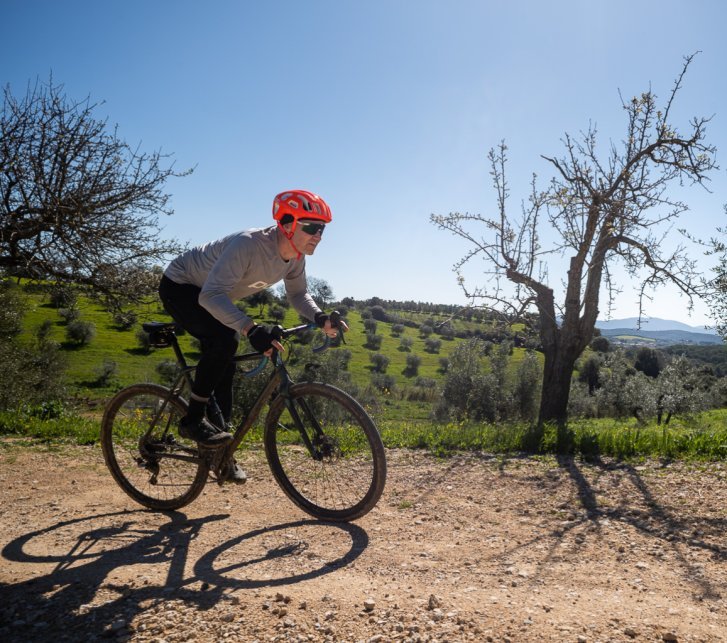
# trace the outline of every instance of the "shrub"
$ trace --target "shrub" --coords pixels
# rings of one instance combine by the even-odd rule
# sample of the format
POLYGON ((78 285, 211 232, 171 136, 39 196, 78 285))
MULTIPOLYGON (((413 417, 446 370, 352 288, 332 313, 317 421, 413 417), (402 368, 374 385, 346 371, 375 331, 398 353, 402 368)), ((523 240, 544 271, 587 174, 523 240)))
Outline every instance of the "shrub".
POLYGON ((132 328, 138 321, 138 316, 136 312, 132 311, 119 311, 113 315, 114 323, 122 330, 128 330, 132 328))
POLYGON ((36 331, 36 337, 39 343, 42 344, 49 341, 50 337, 53 327, 53 322, 49 319, 46 318, 38 327, 36 331))
POLYGON ((516 380, 513 393, 513 397, 516 410, 521 419, 532 422, 536 419, 538 410, 538 404, 540 396, 540 389, 542 377, 542 370, 536 354, 532 351, 527 351, 517 370, 516 380))
POLYGON ((492 374, 480 374, 473 379, 467 402, 467 415, 473 419, 479 421, 483 421, 494 422, 501 419, 502 409, 505 405, 503 402, 507 399, 506 394, 499 385, 496 377, 492 374))
POLYGON ((142 329, 139 329, 136 334, 136 338, 138 343, 140 347, 143 352, 148 353, 151 349, 150 336, 147 332, 142 329))
POLYGON ((429 337, 425 341, 425 348, 427 352, 432 353, 439 353, 442 344, 441 340, 429 337))
POLYGON ((63 395, 63 379, 65 362, 57 344, 47 341, 47 333, 33 346, 17 343, 15 336, 21 327, 24 311, 24 303, 14 290, 0 283, 0 362, 4 366, 0 370, 0 409, 17 409, 21 403, 32 405, 54 401, 63 395))
POLYGON ((64 284, 55 284, 50 291, 50 303, 52 307, 60 309, 61 308, 75 308, 77 303, 78 296, 76 290, 71 286, 64 284))
POLYGON ((462 419, 470 412, 475 390, 475 383, 482 374, 482 353, 484 349, 483 343, 479 340, 473 339, 461 343, 453 350, 449 367, 446 374, 441 397, 434 410, 435 416, 438 420, 443 421, 453 418, 462 419))
POLYGON ((422 337, 425 338, 429 337, 433 332, 433 328, 432 326, 427 324, 423 324, 420 328, 419 330, 422 337))
POLYGON ((377 330, 377 322, 373 319, 365 319, 363 322, 365 331, 371 334, 375 334, 377 330))
POLYGON ((588 386, 588 392, 592 395, 596 389, 600 388, 600 370, 603 363, 599 355, 591 355, 588 359, 580 365, 578 375, 578 381, 588 386))
POLYGON ((301 345, 306 345, 310 344, 315 336, 316 332, 314 329, 309 329, 296 334, 295 338, 295 342, 301 345))
POLYGON ((267 384, 270 375, 264 371, 252 377, 238 377, 234 379, 233 400, 233 418, 239 415, 244 416, 248 415, 261 392, 267 384))
POLYGON ((285 310, 278 305, 271 307, 269 312, 272 319, 277 323, 281 323, 285 317, 285 310))
POLYGON ((35 404, 29 404, 24 407, 23 411, 28 417, 35 418, 46 421, 63 418, 67 413, 65 405, 62 400, 51 400, 42 402, 35 404))
POLYGON ((117 375, 118 370, 118 366, 116 362, 107 358, 106 357, 96 371, 97 378, 95 383, 97 386, 104 387, 109 385, 117 375))
POLYGON ((406 360, 406 366, 404 370, 404 375, 411 377, 418 375, 418 369, 421 363, 421 357, 415 354, 408 354, 406 360))
POLYGON ((308 348, 306 352, 297 357, 297 362, 303 365, 302 369, 297 369, 293 374, 295 381, 319 381, 332 384, 354 395, 357 391, 356 387, 352 384, 351 375, 347 372, 352 354, 350 350, 344 349, 332 351, 327 351, 321 354, 313 354, 308 348))
POLYGON ((398 337, 403 333, 405 329, 404 325, 400 323, 397 323, 392 325, 391 329, 391 333, 393 337, 398 337))
POLYGON ((390 359, 386 356, 382 354, 378 353, 372 353, 369 357, 373 367, 373 372, 385 373, 390 362, 390 359))
POLYGON ((379 350, 381 347, 383 339, 382 335, 378 335, 371 333, 367 333, 366 336, 365 348, 372 350, 379 350))
POLYGON ((571 384, 568 403, 568 411, 569 417, 576 418, 596 418, 598 415, 598 406, 596 397, 589 394, 587 385, 574 379, 571 384))
POLYGON ((414 383, 415 386, 422 388, 432 389, 436 387, 436 380, 432 378, 422 377, 417 377, 414 383))
POLYGON ((413 339, 409 337, 401 337, 400 343, 399 350, 406 352, 410 351, 413 344, 413 339))
POLYGON ((455 336, 455 332, 453 328, 448 324, 442 326, 438 331, 439 335, 445 339, 449 340, 453 340, 455 336))
POLYGON ((394 389, 395 385, 395 379, 393 376, 386 374, 373 372, 371 378, 371 382, 374 387, 379 390, 383 392, 390 392, 394 389))
POLYGON ((417 377, 412 388, 409 389, 406 393, 406 398, 408 401, 433 402, 437 399, 438 393, 436 387, 436 380, 431 378, 417 377))
POLYGON ((95 325, 91 322, 78 319, 69 323, 66 329, 66 335, 68 340, 73 343, 80 345, 85 345, 91 342, 96 333, 95 325))
POLYGON ((80 311, 74 307, 69 308, 62 308, 57 311, 59 315, 67 325, 79 319, 80 317, 80 311))
POLYGON ((388 316, 386 312, 382 306, 378 305, 375 305, 370 308, 371 316, 376 320, 385 322, 388 321, 388 316))
POLYGON ((0 340, 13 337, 19 334, 22 329, 22 322, 26 309, 26 305, 24 300, 20 294, 15 283, 8 280, 0 281, 0 340))
POLYGON ((180 372, 180 368, 176 360, 167 359, 158 363, 155 368, 156 372, 158 373, 163 384, 170 386, 175 382, 180 372))

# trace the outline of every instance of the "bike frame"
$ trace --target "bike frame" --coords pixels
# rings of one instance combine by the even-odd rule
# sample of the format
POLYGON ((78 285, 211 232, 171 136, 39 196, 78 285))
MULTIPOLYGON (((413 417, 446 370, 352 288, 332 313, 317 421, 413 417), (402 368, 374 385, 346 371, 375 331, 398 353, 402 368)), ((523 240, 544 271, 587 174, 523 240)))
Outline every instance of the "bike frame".
MULTIPOLYGON (((284 398, 286 406, 294 420, 308 451, 314 459, 320 459, 297 410, 290 400, 289 389, 293 382, 278 350, 273 348, 270 359, 274 366, 274 370, 264 389, 259 395, 250 411, 236 428, 231 442, 224 448, 218 450, 205 449, 214 453, 214 460, 217 464, 226 462, 232 458, 236 450, 259 417, 265 405, 273 396, 276 391, 284 398)), ((171 344, 181 371, 170 390, 170 397, 180 396, 186 384, 191 390, 193 380, 192 375, 197 365, 188 365, 176 336, 172 335, 171 344)), ((269 359, 257 353, 247 353, 232 357, 235 363, 258 360, 259 364, 254 368, 244 373, 243 377, 250 377, 262 372, 269 359)), ((210 398, 209 409, 214 416, 213 420, 221 427, 226 426, 213 394, 210 398)), ((196 456, 190 449, 190 455, 176 454, 165 454, 164 457, 195 462, 208 458, 196 456)), ((303 406, 307 416, 313 423, 314 432, 322 436, 322 429, 303 401, 303 406)), ((284 336, 288 337, 300 331, 315 327, 315 325, 307 324, 286 330, 284 336)), ((157 413, 157 419, 161 416, 168 402, 168 398, 157 413)), ((156 423, 156 418, 142 440, 151 433, 156 423)), ((313 351, 317 352, 323 350, 328 346, 328 342, 313 351)), ((166 426, 165 435, 171 427, 166 426)))

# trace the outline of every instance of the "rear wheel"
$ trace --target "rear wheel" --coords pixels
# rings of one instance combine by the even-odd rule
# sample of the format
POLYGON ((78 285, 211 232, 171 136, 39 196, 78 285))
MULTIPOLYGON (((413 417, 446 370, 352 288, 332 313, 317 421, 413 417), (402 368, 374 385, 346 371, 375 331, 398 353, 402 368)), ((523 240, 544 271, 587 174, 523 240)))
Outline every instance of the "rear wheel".
POLYGON ((102 419, 101 440, 105 461, 113 477, 125 492, 137 502, 152 509, 163 510, 177 509, 190 503, 200 494, 206 483, 208 468, 194 441, 183 439, 178 435, 177 424, 187 411, 187 403, 182 399, 171 394, 168 388, 153 384, 138 384, 122 389, 109 403, 102 419))
POLYGON ((319 383, 302 383, 291 386, 288 395, 279 395, 272 404, 266 420, 265 439, 266 454, 273 474, 281 488, 296 505, 314 517, 327 520, 347 521, 362 517, 375 506, 384 489, 386 477, 386 465, 384 447, 375 425, 363 408, 348 394, 332 386, 319 383))

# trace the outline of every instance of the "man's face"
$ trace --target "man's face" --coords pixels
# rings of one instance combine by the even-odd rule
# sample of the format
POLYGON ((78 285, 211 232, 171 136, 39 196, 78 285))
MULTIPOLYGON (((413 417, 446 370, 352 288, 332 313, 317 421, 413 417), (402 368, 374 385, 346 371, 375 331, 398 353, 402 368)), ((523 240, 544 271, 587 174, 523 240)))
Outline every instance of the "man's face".
POLYGON ((298 222, 292 237, 292 242, 301 254, 308 255, 313 255, 318 244, 321 240, 324 226, 320 221, 301 219, 298 222))

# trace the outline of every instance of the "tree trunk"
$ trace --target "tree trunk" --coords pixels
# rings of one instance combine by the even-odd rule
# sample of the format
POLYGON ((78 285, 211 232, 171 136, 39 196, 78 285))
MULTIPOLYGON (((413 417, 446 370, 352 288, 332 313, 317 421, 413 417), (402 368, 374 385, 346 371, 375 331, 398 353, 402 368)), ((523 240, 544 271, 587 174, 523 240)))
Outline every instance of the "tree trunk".
POLYGON ((567 320, 559 328, 552 298, 552 290, 542 290, 538 302, 540 317, 540 336, 544 360, 543 382, 538 420, 538 425, 541 429, 545 423, 555 423, 561 427, 565 426, 568 416, 568 403, 572 376, 576 361, 583 349, 577 316, 572 320, 567 320))
POLYGON ((538 423, 540 425, 552 422, 562 426, 566 423, 568 415, 567 410, 572 376, 577 356, 573 358, 569 356, 570 351, 564 351, 564 347, 553 350, 546 349, 543 381, 538 423))

